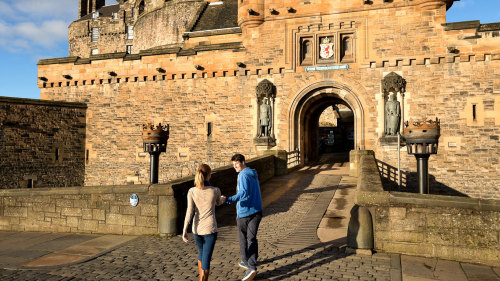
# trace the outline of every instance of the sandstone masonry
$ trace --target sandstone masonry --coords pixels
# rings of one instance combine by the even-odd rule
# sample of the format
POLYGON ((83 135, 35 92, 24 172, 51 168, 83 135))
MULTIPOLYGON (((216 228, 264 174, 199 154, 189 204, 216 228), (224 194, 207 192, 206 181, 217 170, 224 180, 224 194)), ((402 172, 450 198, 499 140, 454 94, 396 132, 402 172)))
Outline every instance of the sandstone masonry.
MULTIPOLYGON (((317 156, 317 121, 323 109, 336 103, 352 109, 354 116, 354 149, 373 149, 380 161, 392 168, 397 166, 397 147, 384 138, 384 104, 386 99, 381 88, 381 80, 392 71, 407 80, 406 93, 396 95, 404 110, 403 120, 441 118, 441 136, 438 154, 431 156, 429 164, 432 182, 468 196, 483 198, 500 198, 499 186, 500 84, 500 41, 498 25, 482 25, 478 22, 446 23, 446 10, 453 4, 452 0, 378 1, 237 1, 229 0, 223 2, 185 1, 122 1, 115 9, 121 17, 114 26, 112 14, 95 19, 82 17, 70 26, 70 57, 39 61, 41 98, 59 101, 85 102, 88 106, 85 147, 89 152, 89 160, 85 167, 85 185, 105 185, 148 182, 148 158, 141 152, 140 125, 149 121, 171 124, 171 134, 166 154, 160 157, 160 182, 192 173, 197 163, 206 162, 214 166, 225 165, 235 151, 253 157, 268 149, 300 150, 302 162, 314 161, 317 156), (276 147, 263 147, 254 142, 257 130, 259 101, 256 96, 256 86, 266 78, 277 88, 273 118, 276 147), (96 42, 71 35, 81 32, 83 23, 101 28, 124 30, 133 25, 133 51, 127 55, 125 33, 116 34, 117 41, 103 37, 96 42), (320 54, 323 42, 332 43, 332 56, 325 58, 320 54), (87 55, 93 43, 103 47, 98 55, 87 55), (187 7, 175 15, 171 13, 172 5, 187 7), (209 122, 214 130, 208 134, 209 122)), ((402 165, 410 186, 416 169, 415 159, 401 147, 402 165)))
POLYGON ((1 173, 0 182, 0 189, 19 188, 75 186, 84 184, 85 148, 84 144, 86 121, 86 105, 82 103, 59 102, 0 97, 0 160, 0 169, 1 173))

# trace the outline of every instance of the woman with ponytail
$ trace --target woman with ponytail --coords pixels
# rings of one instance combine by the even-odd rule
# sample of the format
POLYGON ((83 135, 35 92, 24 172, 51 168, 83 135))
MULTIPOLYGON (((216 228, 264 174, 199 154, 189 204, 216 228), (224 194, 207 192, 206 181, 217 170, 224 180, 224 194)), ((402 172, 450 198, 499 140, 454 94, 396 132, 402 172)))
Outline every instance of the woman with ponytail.
POLYGON ((215 216, 215 206, 223 204, 220 189, 216 187, 212 187, 209 181, 211 176, 211 168, 205 164, 201 164, 198 168, 195 177, 195 187, 189 189, 187 197, 188 204, 185 218, 182 238, 184 242, 188 242, 187 228, 192 219, 192 229, 193 235, 199 250, 198 261, 198 266, 200 277, 200 281, 204 281, 208 280, 211 259, 217 237, 217 224, 215 216))

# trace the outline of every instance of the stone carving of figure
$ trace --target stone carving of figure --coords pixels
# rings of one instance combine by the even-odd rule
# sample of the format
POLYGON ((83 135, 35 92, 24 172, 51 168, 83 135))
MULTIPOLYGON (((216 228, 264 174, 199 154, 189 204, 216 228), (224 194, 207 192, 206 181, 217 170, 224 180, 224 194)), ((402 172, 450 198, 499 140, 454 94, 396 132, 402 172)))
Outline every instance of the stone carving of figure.
POLYGON ((385 105, 385 131, 386 135, 395 135, 399 132, 400 116, 400 102, 394 99, 394 94, 390 92, 389 98, 385 105))
POLYGON ((268 102, 267 98, 264 98, 262 103, 260 107, 260 114, 259 121, 260 127, 259 136, 269 136, 270 134, 271 120, 271 107, 268 103, 268 102))

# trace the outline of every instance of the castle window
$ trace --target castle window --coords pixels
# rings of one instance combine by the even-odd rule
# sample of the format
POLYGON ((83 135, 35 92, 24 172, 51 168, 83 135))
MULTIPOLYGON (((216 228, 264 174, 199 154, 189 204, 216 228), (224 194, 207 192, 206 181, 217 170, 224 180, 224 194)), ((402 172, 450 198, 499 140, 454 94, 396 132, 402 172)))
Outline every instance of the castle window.
POLYGON ((144 1, 141 1, 139 5, 139 15, 140 15, 144 12, 145 8, 145 4, 144 1))
POLYGON ((92 15, 92 19, 95 21, 97 21, 99 16, 99 12, 93 12, 92 15))
POLYGON ((128 54, 132 54, 132 47, 134 46, 130 45, 127 45, 126 48, 126 53, 128 54))
POLYGON ((135 8, 132 8, 131 13, 132 20, 134 17, 135 19, 135 8))
POLYGON ((118 13, 114 12, 113 14, 112 12, 112 18, 115 20, 119 19, 118 18, 118 13))
POLYGON ((127 39, 133 39, 133 26, 128 26, 127 33, 127 39))
POLYGON ((98 49, 96 48, 97 49, 92 49, 91 51, 91 55, 97 55, 98 53, 98 49))
POLYGON ((99 29, 95 27, 91 29, 93 30, 92 31, 91 42, 97 42, 99 37, 99 29))
POLYGON ((354 55, 353 38, 352 34, 343 34, 341 38, 341 61, 344 62, 352 62, 354 59, 354 55))
POLYGON ((313 64, 312 63, 312 40, 311 42, 310 38, 303 38, 302 37, 300 47, 301 45, 300 54, 300 59, 301 65, 313 64))

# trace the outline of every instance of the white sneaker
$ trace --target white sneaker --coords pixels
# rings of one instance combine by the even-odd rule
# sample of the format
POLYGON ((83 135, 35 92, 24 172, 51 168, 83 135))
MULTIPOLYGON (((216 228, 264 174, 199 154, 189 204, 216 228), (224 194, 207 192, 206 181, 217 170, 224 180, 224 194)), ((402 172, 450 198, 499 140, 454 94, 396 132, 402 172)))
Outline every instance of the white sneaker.
POLYGON ((250 269, 246 272, 246 273, 242 280, 243 281, 248 281, 253 280, 256 275, 256 270, 250 269))
POLYGON ((249 269, 248 266, 245 262, 241 261, 238 263, 238 266, 247 270, 249 269))

